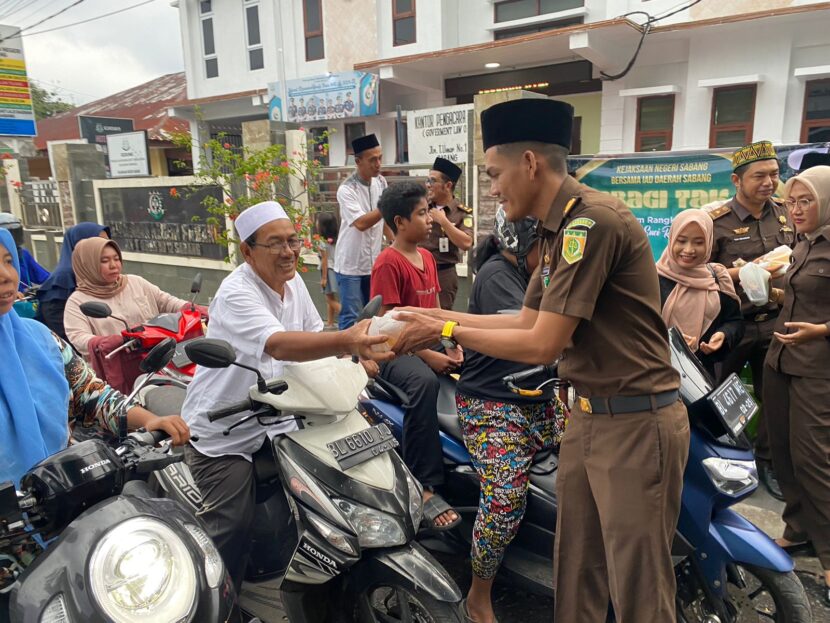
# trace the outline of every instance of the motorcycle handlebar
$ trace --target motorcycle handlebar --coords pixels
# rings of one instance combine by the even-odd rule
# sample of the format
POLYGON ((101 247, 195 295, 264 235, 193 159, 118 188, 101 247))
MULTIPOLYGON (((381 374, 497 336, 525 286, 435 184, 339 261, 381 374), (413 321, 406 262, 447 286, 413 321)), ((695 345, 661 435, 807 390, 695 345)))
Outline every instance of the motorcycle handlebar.
POLYGON ((542 374, 546 374, 548 376, 554 376, 554 370, 553 366, 545 365, 541 365, 503 377, 501 381, 505 384, 516 383, 521 382, 531 377, 542 374))
POLYGON ((253 408, 253 403, 249 396, 248 398, 223 408, 212 410, 207 412, 207 417, 210 422, 214 422, 220 419, 245 411, 252 410, 253 408))

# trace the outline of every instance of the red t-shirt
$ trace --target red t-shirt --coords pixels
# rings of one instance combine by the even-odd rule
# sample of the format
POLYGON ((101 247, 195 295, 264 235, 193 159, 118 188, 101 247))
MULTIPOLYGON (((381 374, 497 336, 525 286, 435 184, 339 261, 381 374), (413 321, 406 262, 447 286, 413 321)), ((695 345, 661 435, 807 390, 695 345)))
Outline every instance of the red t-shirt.
POLYGON ((420 269, 393 247, 389 247, 380 253, 374 264, 371 275, 371 297, 381 294, 385 306, 411 306, 425 308, 437 308, 437 295, 440 290, 436 265, 433 255, 428 251, 419 247, 418 251, 422 257, 424 269, 420 269))

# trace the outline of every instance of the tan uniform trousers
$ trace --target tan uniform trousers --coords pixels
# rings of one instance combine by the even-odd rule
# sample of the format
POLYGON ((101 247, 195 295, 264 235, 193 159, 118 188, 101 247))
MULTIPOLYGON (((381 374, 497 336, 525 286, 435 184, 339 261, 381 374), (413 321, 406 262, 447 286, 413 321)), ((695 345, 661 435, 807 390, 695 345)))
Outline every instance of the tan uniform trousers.
POLYGON ((458 287, 458 277, 455 265, 441 265, 446 267, 438 268, 438 279, 441 290, 439 294, 439 302, 442 309, 447 310, 452 310, 457 293, 458 287))
POLYGON ((557 485, 559 506, 554 561, 555 619, 556 623, 605 623, 610 598, 618 623, 671 623, 675 621, 675 578, 671 555, 671 547, 679 514, 683 474, 688 456, 690 429, 685 405, 679 402, 654 411, 614 415, 584 413, 577 404, 573 409, 561 446, 557 485))
POLYGON ((830 379, 805 378, 784 374, 766 366, 764 374, 764 405, 770 437, 773 464, 786 502, 783 518, 786 524, 783 537, 792 542, 812 541, 824 570, 830 570, 830 399, 830 379))

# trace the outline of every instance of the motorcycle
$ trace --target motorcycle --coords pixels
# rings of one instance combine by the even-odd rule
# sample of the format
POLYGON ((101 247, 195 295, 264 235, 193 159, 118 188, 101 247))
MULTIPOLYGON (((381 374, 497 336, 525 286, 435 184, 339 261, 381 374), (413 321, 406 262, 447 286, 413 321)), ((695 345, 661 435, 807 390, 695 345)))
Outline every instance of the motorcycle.
POLYGON ((112 317, 124 323, 125 328, 121 333, 124 340, 123 344, 106 355, 105 359, 111 359, 123 351, 137 349, 143 354, 165 339, 172 338, 177 344, 175 353, 170 363, 158 373, 169 378, 179 386, 186 387, 195 372, 195 365, 187 357, 184 346, 188 341, 204 336, 202 313, 196 308, 195 301, 196 295, 201 291, 202 277, 200 272, 192 280, 191 289, 190 308, 177 312, 160 314, 140 325, 131 328, 127 322, 113 315, 111 308, 104 302, 92 301, 81 304, 80 308, 83 314, 91 318, 100 319, 112 317))
MULTIPOLYGON (((386 426, 370 426, 355 408, 358 395, 366 384, 368 375, 355 361, 331 358, 285 366, 283 377, 266 381, 257 370, 257 383, 244 401, 206 414, 211 421, 245 413, 223 432, 231 435, 234 428, 255 419, 265 427, 294 420, 298 429, 273 436, 253 457, 257 504, 251 536, 252 554, 245 580, 255 584, 276 578, 284 610, 292 623, 344 621, 386 621, 459 622, 457 608, 462 596, 454 581, 433 557, 414 541, 422 516, 422 489, 393 449, 397 444, 386 426)), ((205 338, 186 345, 188 356, 199 366, 213 367, 236 365, 236 354, 227 342, 205 338)))
MULTIPOLYGON (((19 492, 11 481, 0 484, 0 551, 26 553, 21 556, 5 555, 5 579, 11 583, 1 591, 8 594, 8 616, 13 623, 48 623, 130 621, 240 621, 234 586, 214 545, 193 515, 172 499, 154 499, 143 481, 148 475, 182 458, 154 445, 167 434, 141 431, 122 436, 115 449, 97 438, 77 443, 39 462, 22 477, 19 492)), ((175 344, 171 338, 153 348, 142 363, 144 371, 151 374, 170 362, 175 344)), ((126 407, 135 396, 129 396, 119 417, 121 431, 126 431, 126 407)))
MULTIPOLYGON (((733 374, 717 388, 676 329, 671 329, 669 339, 673 365, 681 375, 680 394, 688 409, 691 427, 690 453, 685 473, 680 516, 672 550, 677 582, 677 616, 680 623, 739 623, 764 617, 782 623, 808 623, 812 620, 809 602, 790 557, 757 527, 729 508, 750 496, 759 484, 751 445, 742 432, 759 408, 737 376, 733 374)), ((556 484, 558 457, 554 452, 540 452, 531 470, 527 509, 517 536, 506 552, 501 571, 505 577, 528 591, 553 596, 552 560, 557 511, 556 484)), ((473 521, 478 510, 479 480, 464 444, 455 404, 455 382, 442 375, 437 407, 446 472, 445 498, 463 517, 462 525, 443 539, 430 538, 423 543, 432 550, 468 553, 473 521)), ((387 425, 397 439, 401 439, 406 396, 383 379, 376 379, 367 389, 359 403, 369 421, 387 425)), ((504 378, 504 383, 515 393, 539 390, 522 390, 521 382, 550 370, 542 366, 504 378)))

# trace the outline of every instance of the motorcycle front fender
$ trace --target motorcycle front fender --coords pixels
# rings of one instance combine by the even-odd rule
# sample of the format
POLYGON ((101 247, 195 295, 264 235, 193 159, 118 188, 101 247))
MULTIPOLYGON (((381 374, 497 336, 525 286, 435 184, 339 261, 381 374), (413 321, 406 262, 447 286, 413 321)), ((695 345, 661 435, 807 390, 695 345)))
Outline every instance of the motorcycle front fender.
POLYGON ((460 602, 462 595, 456 583, 439 562, 417 543, 411 542, 406 545, 392 549, 363 551, 364 559, 350 570, 352 588, 360 590, 379 583, 385 585, 396 583, 405 588, 423 590, 438 601, 456 604, 460 602))
POLYGON ((716 564, 721 570, 728 563, 752 565, 786 574, 795 568, 791 557, 761 530, 749 521, 730 509, 718 510, 710 523, 708 544, 704 549, 709 557, 702 561, 704 567, 716 564))

